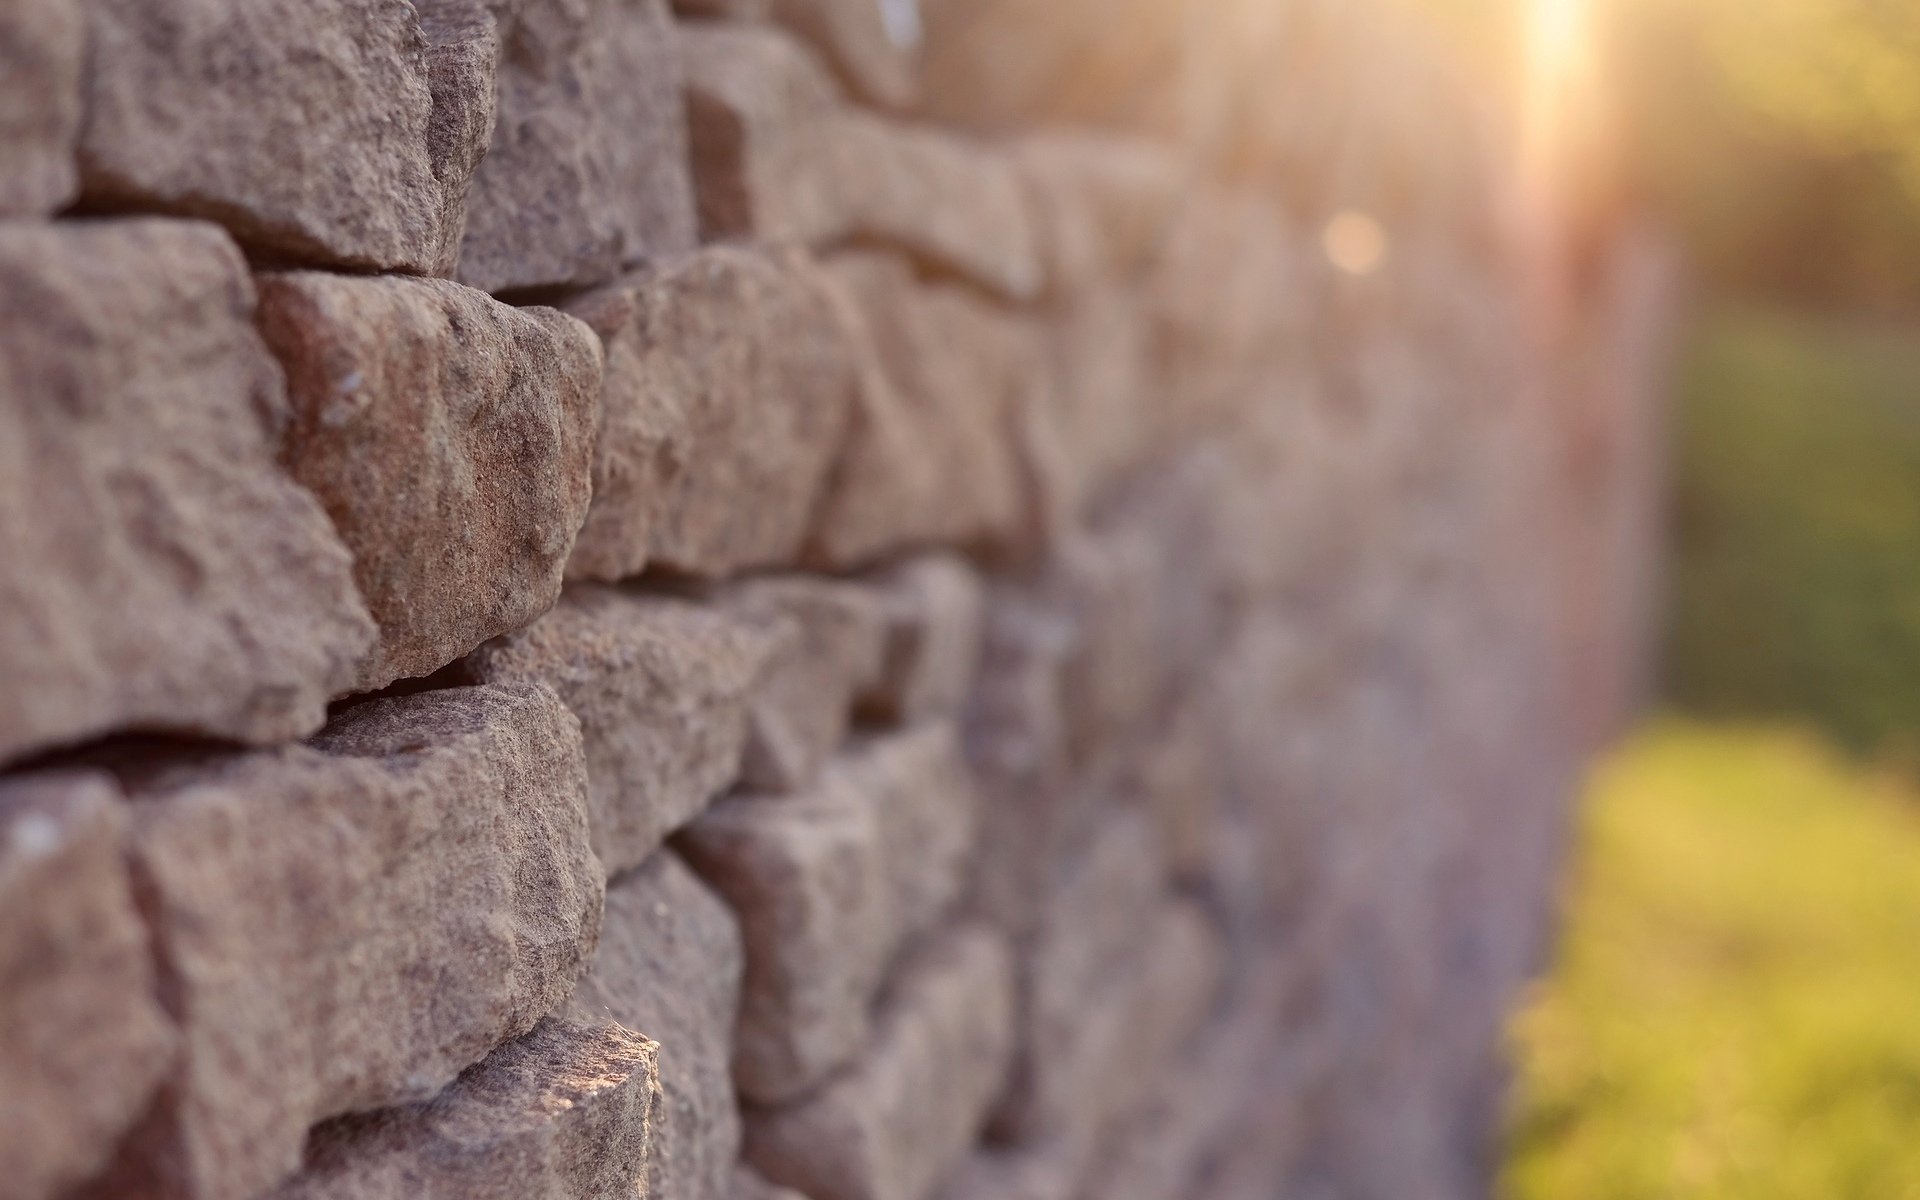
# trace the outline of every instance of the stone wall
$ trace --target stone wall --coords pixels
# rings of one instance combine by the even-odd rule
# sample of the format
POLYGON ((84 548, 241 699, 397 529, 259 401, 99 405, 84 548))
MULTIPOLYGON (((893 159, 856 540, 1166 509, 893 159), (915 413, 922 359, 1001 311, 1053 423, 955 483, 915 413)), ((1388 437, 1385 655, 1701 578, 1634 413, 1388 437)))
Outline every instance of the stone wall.
POLYGON ((1567 801, 1583 756, 1630 704, 1651 581, 1657 269, 1629 237, 1602 230, 1574 273, 1516 217, 1497 123, 1409 32, 1349 0, 413 0, 13 0, 0 17, 0 1197, 176 1200, 631 1197, 677 1200, 1210 1200, 1477 1195, 1498 1110, 1500 1019, 1541 954, 1567 801), (1378 263, 1330 264, 1321 230, 1344 211, 1384 234, 1378 263))

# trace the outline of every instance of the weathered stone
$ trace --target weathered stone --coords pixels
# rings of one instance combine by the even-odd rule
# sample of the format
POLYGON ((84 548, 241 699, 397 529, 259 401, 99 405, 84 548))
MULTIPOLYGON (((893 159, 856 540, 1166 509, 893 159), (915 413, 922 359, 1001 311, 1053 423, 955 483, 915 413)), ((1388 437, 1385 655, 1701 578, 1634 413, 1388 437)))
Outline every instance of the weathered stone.
POLYGON ((110 777, 82 772, 47 773, 0 781, 0 1161, 7 1163, 7 1195, 24 1200, 45 1200, 103 1167, 118 1140, 138 1118, 175 1054, 176 1034, 159 1003, 151 946, 136 907, 126 865, 127 812, 110 777))
POLYGON ((338 1119, 318 1127, 309 1138, 305 1170, 270 1196, 275 1200, 522 1200, 528 1197, 648 1196, 647 1176, 652 1157, 650 1114, 659 1104, 659 1045, 614 1023, 583 1023, 549 1017, 523 1036, 500 1047, 427 1103, 338 1119))
POLYGON ((607 282, 626 266, 685 253, 695 242, 694 206, 686 168, 686 123, 672 22, 664 0, 517 0, 502 19, 497 121, 490 147, 473 178, 458 278, 489 292, 607 282))
POLYGON ((1086 1140, 1060 1137, 1011 1148, 980 1149, 968 1157, 938 1193, 940 1200, 1082 1200, 1082 1186, 1092 1148, 1086 1140))
POLYGON ((600 921, 604 877, 589 847, 585 775, 577 724, 549 689, 529 686, 454 689, 370 702, 348 710, 308 746, 164 769, 135 788, 134 867, 156 935, 169 1010, 183 1028, 184 1062, 99 1194, 246 1200, 296 1170, 309 1124, 337 1114, 426 1101, 495 1046, 530 1029, 569 994, 594 945, 600 921))
POLYGON ((856 343, 866 339, 876 349, 880 369, 863 377, 847 447, 817 514, 814 554, 835 567, 864 564, 889 553, 933 543, 968 545, 1017 537, 1025 514, 1023 482, 1011 445, 1018 417, 1035 383, 1036 348, 1017 321, 955 284, 918 283, 905 263, 884 255, 855 253, 836 257, 827 268, 851 295, 856 343))
POLYGON ((317 495, 355 558, 355 579, 381 631, 378 643, 358 669, 357 690, 376 690, 397 679, 428 675, 492 637, 520 628, 554 605, 575 534, 587 512, 600 377, 600 346, 586 325, 551 309, 512 309, 475 290, 444 280, 350 277, 305 272, 262 276, 260 325, 286 370, 293 416, 281 454, 292 475, 317 495))
POLYGON ((953 729, 938 724, 873 742, 832 763, 810 789, 792 796, 737 795, 722 802, 687 830, 681 845, 689 860, 738 913, 748 949, 734 1079, 742 1094, 758 1104, 782 1103, 802 1094, 848 1060, 868 1038, 868 1009, 902 945, 934 923, 958 895, 975 820, 970 784, 953 729))
POLYGON ((783 1109, 747 1114, 747 1156, 767 1177, 819 1200, 927 1200, 974 1142, 1005 1069, 1013 1022, 1010 965, 1003 943, 982 929, 965 925, 943 935, 909 960, 880 1009, 872 1045, 852 1068, 807 1098, 783 1109))
POLYGON ((595 851, 611 875, 645 862, 668 834, 690 820, 736 780, 747 735, 749 701, 770 657, 798 631, 756 629, 720 610, 678 599, 636 596, 604 587, 571 588, 553 612, 523 631, 482 647, 468 661, 479 680, 496 683, 541 682, 554 688, 578 718, 584 735, 595 851))
POLYGON ((832 64, 845 83, 864 101, 889 108, 909 107, 918 95, 918 62, 923 36, 918 0, 674 0, 675 11, 685 16, 738 21, 776 20, 810 44, 832 64))
POLYGON ((731 1078, 732 1045, 741 985, 743 953, 740 931, 731 911, 673 854, 662 852, 609 888, 601 939, 593 967, 569 1003, 568 1013, 580 1023, 609 1019, 658 1043, 662 1102, 653 1118, 648 1195, 686 1200, 729 1200, 740 1147, 740 1121, 731 1078))
POLYGON ((736 1167, 731 1200, 808 1200, 795 1191, 772 1184, 744 1163, 736 1167))
POLYGON ((444 267, 458 233, 457 207, 476 159, 471 129, 485 123, 492 92, 481 75, 438 72, 413 8, 369 0, 277 0, 236 8, 223 0, 90 0, 86 116, 79 150, 83 200, 219 220, 246 246, 268 256, 334 266, 426 272, 444 267))
POLYGON ((1161 145, 1144 140, 1076 130, 1030 134, 1015 144, 1013 153, 1028 190, 1046 262, 1048 290, 1056 300, 1120 286, 1132 281, 1153 258, 1194 185, 1183 163, 1161 145))
POLYGON ((928 555, 882 571, 873 578, 887 622, 885 649, 877 682, 860 699, 863 716, 885 723, 904 724, 933 716, 954 714, 960 709, 970 691, 981 656, 985 600, 982 582, 961 558, 948 555, 928 555))
POLYGON ((121 729, 167 730, 266 743, 300 736, 320 726, 327 699, 345 688, 374 631, 353 588, 350 560, 312 497, 285 478, 274 464, 271 438, 285 411, 280 373, 252 325, 253 293, 240 256, 226 236, 210 226, 159 219, 13 226, 0 234, 0 519, 0 609, 9 615, 0 630, 0 759, 121 729))
POLYGON ((750 238, 827 247, 851 241, 882 242, 1017 301, 1032 299, 1043 283, 1037 240, 1021 179, 1010 159, 988 147, 935 129, 896 122, 845 106, 823 67, 800 43, 776 29, 746 25, 682 27, 692 157, 702 236, 708 240, 750 238))
POLYGON ((750 789, 771 792, 795 791, 808 785, 846 735, 855 700, 880 674, 886 634, 885 615, 874 592, 857 584, 799 576, 762 578, 741 583, 725 594, 724 606, 743 619, 773 633, 785 625, 797 635, 783 639, 753 688, 748 737, 741 765, 741 782, 750 789))
POLYGON ((1050 386, 1041 394, 1048 402, 1042 414, 1059 446, 1057 459, 1041 459, 1036 469, 1058 468, 1040 482, 1073 517, 1082 519, 1113 486, 1167 447, 1160 439, 1167 400, 1162 387, 1157 343, 1147 307, 1136 291, 1117 286, 1083 291, 1046 318, 1043 343, 1050 386))
MULTIPOLYGON (((1203 708, 1194 702, 1176 704, 1139 745, 1130 749, 1124 790, 1138 798, 1153 818, 1163 859, 1174 878, 1189 882, 1203 879, 1211 870, 1227 832, 1222 826, 1220 812, 1225 781, 1221 759, 1224 749, 1203 708)), ((1263 803, 1281 804, 1279 797, 1267 797, 1263 803)))
POLYGON ((439 235, 430 274, 451 278, 458 266, 465 236, 469 186, 492 141, 497 115, 496 74, 501 56, 499 28, 489 0, 422 0, 416 5, 427 44, 424 69, 434 105, 428 128, 429 152, 440 184, 439 235))
POLYGON ((796 250, 713 247, 570 304, 606 343, 607 367, 591 509, 568 571, 573 578, 612 581, 638 575, 650 562, 705 579, 794 561, 800 551, 810 516, 843 435, 855 385, 853 353, 833 303, 814 268, 796 250))
POLYGON ((60 208, 73 198, 78 183, 75 149, 82 118, 82 78, 85 49, 85 15, 81 6, 62 0, 15 0, 0 12, 0 216, 38 215, 60 208))

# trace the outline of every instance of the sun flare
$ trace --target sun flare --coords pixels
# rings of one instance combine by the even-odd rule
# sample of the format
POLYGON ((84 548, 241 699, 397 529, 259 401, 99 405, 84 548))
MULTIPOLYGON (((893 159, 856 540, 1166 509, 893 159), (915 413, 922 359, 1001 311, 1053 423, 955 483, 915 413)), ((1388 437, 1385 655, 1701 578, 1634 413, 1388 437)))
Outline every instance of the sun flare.
POLYGON ((1522 116, 1522 155, 1526 173, 1533 186, 1552 191, 1571 158, 1580 152, 1596 81, 1595 47, 1590 0, 1527 0, 1526 64, 1522 116))

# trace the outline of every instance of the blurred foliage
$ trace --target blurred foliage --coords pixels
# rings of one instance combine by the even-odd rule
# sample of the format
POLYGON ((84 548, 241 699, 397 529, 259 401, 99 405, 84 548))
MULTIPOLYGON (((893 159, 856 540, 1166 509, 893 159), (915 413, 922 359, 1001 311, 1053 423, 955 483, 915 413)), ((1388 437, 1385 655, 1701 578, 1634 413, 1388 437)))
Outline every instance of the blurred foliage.
POLYGON ((1920 333, 1897 327, 1799 317, 1742 308, 1713 310, 1701 323, 1681 379, 1676 437, 1675 550, 1668 662, 1670 693, 1681 706, 1706 715, 1807 716, 1857 749, 1916 749, 1909 740, 1920 727, 1920 402, 1920 333))
POLYGON ((1909 786, 1852 764, 1805 735, 1778 728, 1668 723, 1656 724, 1598 770, 1584 813, 1583 852, 1559 959, 1513 1028, 1522 1069, 1513 1147, 1502 1188, 1514 1200, 1803 1200, 1814 1197, 1902 1200, 1920 1195, 1920 1022, 1914 1014, 1920 966, 1920 797, 1909 786))

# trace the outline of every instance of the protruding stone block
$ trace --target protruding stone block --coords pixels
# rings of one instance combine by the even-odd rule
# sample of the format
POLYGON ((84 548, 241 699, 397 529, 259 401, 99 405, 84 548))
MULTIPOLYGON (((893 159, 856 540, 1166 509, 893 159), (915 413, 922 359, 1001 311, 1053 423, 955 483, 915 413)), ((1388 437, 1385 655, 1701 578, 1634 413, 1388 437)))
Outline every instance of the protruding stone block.
POLYGON ((713 247, 568 305, 603 337, 608 355, 592 507, 568 570, 571 578, 613 581, 638 575, 651 562, 694 577, 715 578, 752 568, 791 564, 799 554, 813 508, 842 439, 855 386, 854 350, 813 266, 798 251, 713 247))
POLYGON ((325 701, 348 686, 374 630, 354 589, 350 560, 318 504, 275 466, 273 436, 286 411, 280 373, 253 325, 254 294, 240 254, 213 226, 156 219, 13 226, 0 235, 0 450, 0 650, 0 759, 125 729, 164 730, 267 743, 304 735, 322 724, 325 701))
POLYGON ((758 629, 718 609, 678 599, 635 596, 604 587, 571 588, 555 610, 524 631, 482 647, 468 662, 478 679, 496 683, 545 683, 556 690, 578 718, 584 736, 595 850, 611 875, 645 862, 668 834, 688 822, 737 779, 747 735, 749 703, 771 657, 798 633, 795 629, 758 629))
POLYGON ((661 1103, 653 1118, 648 1195, 686 1200, 730 1200, 740 1145, 740 1121, 731 1078, 731 1058, 743 966, 742 938, 734 915, 675 855, 662 852, 609 888, 600 944, 591 970, 570 1000, 568 1011, 578 1023, 608 1019, 659 1044, 661 1103))
POLYGON ((458 132, 484 124, 492 89, 482 77, 435 76, 427 39, 413 8, 371 0, 273 0, 236 7, 224 0, 90 0, 84 132, 81 139, 82 197, 92 203, 219 220, 247 247, 270 257, 319 265, 425 272, 443 268, 459 232, 456 214, 476 158, 473 136, 458 132))
POLYGON ((932 716, 957 714, 970 691, 981 656, 985 599, 982 581, 960 557, 948 555, 928 555, 882 571, 872 578, 886 618, 886 643, 879 678, 861 699, 862 714, 881 722, 903 724, 932 716))
POLYGON ((74 153, 83 115, 82 80, 86 38, 84 9, 68 0, 15 0, 0 11, 0 217, 40 215, 60 208, 72 199, 79 181, 74 153))
POLYGON ((692 154, 702 237, 708 240, 751 238, 827 247, 851 241, 882 242, 1014 300, 1032 299, 1043 284, 1038 244, 1020 177, 1010 159, 981 144, 934 129, 895 122, 845 106, 821 64, 791 36, 763 25, 683 25, 692 154))
POLYGON ((745 1097, 760 1104, 783 1103, 809 1090, 856 1053, 868 1034, 868 1010, 901 946, 934 923, 958 895, 975 821, 969 778, 952 728, 935 725, 865 745, 833 763, 807 791, 791 796, 740 795, 724 801, 688 830, 681 844, 690 862, 739 914, 748 952, 735 1066, 735 1081, 745 1097))
POLYGON ((127 813, 111 778, 78 771, 29 775, 0 782, 0 1161, 7 1163, 7 1194, 20 1200, 46 1200, 105 1166, 114 1146, 139 1117, 174 1057, 176 1031, 160 1006, 148 932, 138 913, 126 864, 127 813))
POLYGON ((918 62, 924 35, 919 0, 674 0, 675 11, 683 16, 740 21, 775 20, 808 42, 831 63, 843 81, 865 102, 889 108, 909 107, 918 96, 918 62))
POLYGON ((625 266, 671 258, 692 249, 696 234, 693 200, 687 173, 686 118, 672 22, 664 0, 517 0, 502 16, 497 118, 490 146, 473 179, 457 277, 489 293, 611 281, 625 266))
POLYGON ((942 936, 909 961, 881 1007, 872 1044, 855 1065, 809 1097, 785 1108, 748 1114, 747 1157, 766 1176, 818 1200, 927 1200, 975 1141, 1005 1069, 1013 1022, 1010 965, 1003 943, 980 928, 963 926, 942 936))
POLYGON ((601 367, 600 346, 585 324, 548 308, 511 309, 474 289, 443 280, 350 277, 305 272, 262 276, 260 326, 286 370, 293 415, 281 455, 292 474, 317 495, 355 558, 355 579, 380 629, 379 642, 359 668, 356 690, 377 690, 396 679, 429 675, 490 638, 524 626, 554 605, 574 538, 587 512, 601 367))
POLYGON ((651 1113, 659 1106, 659 1045, 615 1023, 582 1023, 549 1017, 523 1036, 505 1044, 427 1103, 338 1119, 318 1127, 309 1138, 306 1169, 271 1195, 271 1200, 525 1200, 529 1197, 591 1197, 691 1195, 647 1191, 647 1177, 652 1155, 651 1113))
POLYGON ((848 293, 855 338, 873 345, 879 368, 864 376, 844 454, 817 514, 814 557, 836 567, 863 565, 888 554, 930 544, 980 545, 1016 539, 1026 516, 1024 483, 1013 448, 1019 416, 1030 403, 1038 368, 1037 348, 1022 325, 959 285, 917 282, 906 263, 880 254, 853 253, 830 260, 827 268, 848 293))
POLYGON ((736 1168, 731 1200, 808 1200, 795 1191, 772 1184, 747 1165, 741 1164, 736 1168))
POLYGON ((588 841, 585 773, 577 724, 552 691, 529 685, 454 689, 366 703, 341 715, 310 746, 163 769, 136 788, 133 857, 166 976, 168 1005, 184 1033, 184 1061, 161 1093, 161 1102, 103 1186, 103 1194, 247 1200, 298 1169, 308 1125, 338 1114, 427 1101, 500 1042, 528 1031, 570 993, 598 936, 604 883, 588 841))
POLYGON ((1015 144, 1014 154, 1034 208, 1036 229, 1046 256, 1048 291, 1057 300, 1130 283, 1154 257, 1181 207, 1197 185, 1189 168, 1166 147, 1141 139, 1078 130, 1031 133, 1015 144))

